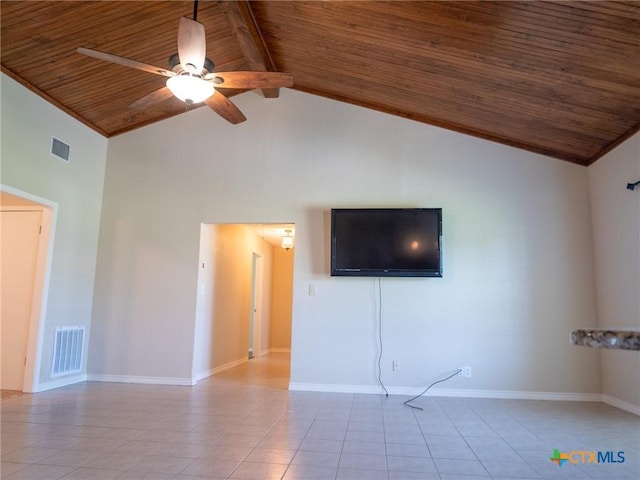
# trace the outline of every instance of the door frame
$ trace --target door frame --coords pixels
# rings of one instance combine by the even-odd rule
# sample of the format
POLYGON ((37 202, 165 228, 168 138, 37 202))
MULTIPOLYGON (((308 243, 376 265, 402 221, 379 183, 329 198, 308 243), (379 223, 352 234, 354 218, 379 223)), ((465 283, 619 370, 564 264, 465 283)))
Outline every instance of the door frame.
POLYGON ((47 301, 48 297, 55 235, 55 230, 58 208, 58 203, 0 183, 0 191, 26 200, 34 205, 16 207, 0 205, 0 209, 4 211, 14 210, 40 210, 42 214, 41 224, 42 228, 39 240, 31 310, 26 347, 26 360, 22 392, 33 393, 40 391, 40 375, 42 363, 42 352, 44 337, 44 328, 47 311, 47 301))

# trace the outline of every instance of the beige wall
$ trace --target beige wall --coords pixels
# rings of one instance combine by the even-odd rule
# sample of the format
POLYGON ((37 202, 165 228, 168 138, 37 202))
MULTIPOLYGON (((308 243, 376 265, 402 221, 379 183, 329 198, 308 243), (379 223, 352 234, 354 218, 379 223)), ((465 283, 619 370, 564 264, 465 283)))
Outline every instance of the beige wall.
POLYGON ((377 392, 377 284, 375 279, 329 277, 329 258, 328 213, 332 207, 443 207, 444 273, 443 279, 382 279, 384 344, 383 377, 394 392, 415 388, 464 364, 473 367, 473 379, 455 379, 441 387, 458 391, 539 392, 599 395, 601 385, 599 352, 571 347, 567 338, 572 329, 596 324, 595 295, 587 171, 583 167, 372 111, 285 89, 277 100, 246 93, 234 99, 249 119, 240 125, 229 125, 206 108, 197 108, 186 114, 110 139, 93 323, 104 339, 114 338, 102 357, 99 346, 89 365, 92 371, 117 374, 191 376, 192 368, 200 224, 294 223, 296 227, 293 303, 291 382, 294 387, 377 392), (308 284, 317 284, 318 296, 308 296, 308 284), (391 371, 391 359, 403 365, 400 372, 391 371))
POLYGON ((281 248, 275 248, 273 262, 273 296, 272 302, 270 347, 272 351, 289 351, 291 347, 291 335, 292 313, 293 291, 293 273, 295 248, 288 251, 281 248))

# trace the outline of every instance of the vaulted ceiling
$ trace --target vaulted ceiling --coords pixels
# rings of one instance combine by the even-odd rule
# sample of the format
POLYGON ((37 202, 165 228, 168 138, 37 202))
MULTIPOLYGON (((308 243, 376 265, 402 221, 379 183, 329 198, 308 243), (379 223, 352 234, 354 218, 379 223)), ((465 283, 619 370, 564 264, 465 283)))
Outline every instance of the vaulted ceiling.
MULTIPOLYGON (((254 70, 291 72, 295 89, 457 131, 587 166, 640 130, 640 2, 588 1, 383 2, 363 1, 268 1, 234 2, 199 1, 197 18, 206 28, 208 57, 214 60, 216 71, 254 70)), ((116 135, 185 112, 185 105, 173 97, 135 110, 129 105, 164 85, 166 78, 78 54, 77 47, 96 49, 164 68, 175 51, 179 17, 193 15, 193 1, 1 1, 0 6, 2 71, 104 136, 116 135)), ((278 90, 263 90, 264 95, 277 102, 278 90)), ((220 88, 229 98, 245 92, 220 88)))

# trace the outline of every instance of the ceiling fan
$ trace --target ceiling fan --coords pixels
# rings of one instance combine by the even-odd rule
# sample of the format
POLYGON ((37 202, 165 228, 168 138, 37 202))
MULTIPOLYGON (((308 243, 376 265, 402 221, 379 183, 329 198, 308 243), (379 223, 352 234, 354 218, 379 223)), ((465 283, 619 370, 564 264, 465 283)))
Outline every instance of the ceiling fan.
POLYGON ((242 112, 225 96, 216 87, 247 90, 255 89, 289 87, 293 85, 293 79, 291 74, 279 72, 249 71, 214 72, 214 64, 206 55, 206 43, 204 25, 197 21, 197 0, 194 4, 194 18, 181 17, 178 30, 178 52, 169 58, 169 69, 158 67, 120 56, 83 47, 78 48, 77 53, 162 76, 167 77, 166 86, 143 97, 130 105, 134 108, 143 108, 175 96, 189 105, 205 102, 210 108, 232 124, 237 124, 246 120, 242 112))

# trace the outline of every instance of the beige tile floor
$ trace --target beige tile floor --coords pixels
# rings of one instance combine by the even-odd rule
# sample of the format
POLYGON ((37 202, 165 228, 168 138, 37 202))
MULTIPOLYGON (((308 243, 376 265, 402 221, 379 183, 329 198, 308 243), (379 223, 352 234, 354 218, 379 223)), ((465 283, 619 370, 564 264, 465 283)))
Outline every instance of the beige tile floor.
POLYGON ((182 387, 103 383, 85 383, 38 394, 2 399, 2 426, 1 477, 8 480, 69 479, 154 479, 338 480, 485 479, 638 479, 640 475, 640 418, 604 404, 596 403, 423 397, 414 403, 424 408, 423 412, 402 407, 403 397, 389 396, 292 392, 287 391, 289 357, 285 354, 271 354, 205 380, 192 387, 182 387), (581 451, 624 452, 624 463, 555 464, 549 460, 555 448, 562 452, 581 451))

